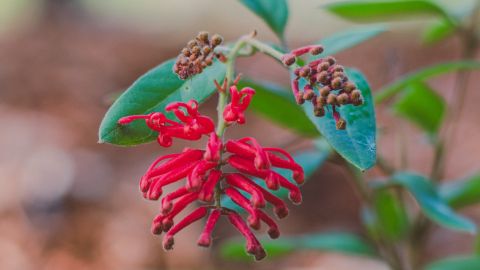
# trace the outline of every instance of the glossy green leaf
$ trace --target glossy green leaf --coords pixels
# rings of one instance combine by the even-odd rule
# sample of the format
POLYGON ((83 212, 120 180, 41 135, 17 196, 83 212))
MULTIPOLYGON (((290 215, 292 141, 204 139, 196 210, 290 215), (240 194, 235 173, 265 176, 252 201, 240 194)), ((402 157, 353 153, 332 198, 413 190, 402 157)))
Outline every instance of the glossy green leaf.
POLYGON ((429 44, 433 44, 446 39, 447 38, 451 36, 455 33, 456 27, 448 22, 447 20, 443 19, 441 20, 436 21, 428 26, 424 31, 422 39, 424 43, 429 44))
POLYGON ((474 61, 457 61, 451 62, 443 63, 427 67, 410 73, 404 76, 393 83, 384 87, 377 92, 374 99, 377 104, 386 100, 405 90, 406 86, 416 82, 422 82, 434 77, 447 73, 452 72, 466 70, 471 70, 480 69, 480 62, 474 61))
MULTIPOLYGON (((283 236, 279 239, 270 239, 265 237, 260 240, 267 254, 269 259, 281 256, 300 250, 329 251, 361 256, 376 256, 374 248, 360 237, 352 233, 340 232, 333 232, 331 233, 317 233, 298 236, 283 236)), ((222 256, 227 259, 241 261, 251 260, 245 250, 245 239, 235 238, 223 243, 220 249, 222 256)))
POLYGON ((370 25, 372 26, 358 27, 353 28, 345 31, 339 32, 327 37, 320 40, 321 41, 316 42, 324 47, 324 51, 321 55, 333 55, 345 50, 353 47, 360 44, 381 34, 386 31, 386 27, 382 25, 370 25))
POLYGON ((346 69, 347 75, 357 86, 362 93, 364 104, 357 106, 342 106, 338 108, 339 114, 346 120, 347 125, 345 130, 337 130, 331 110, 327 111, 325 117, 316 117, 313 112, 313 105, 307 102, 302 106, 312 122, 313 122, 323 136, 338 153, 348 161, 360 169, 365 170, 370 168, 376 164, 376 125, 375 114, 371 91, 370 87, 366 79, 361 72, 353 69, 346 69))
POLYGON ((284 39, 284 33, 285 29, 288 19, 289 13, 288 6, 286 0, 274 0, 276 1, 268 0, 240 0, 240 2, 265 21, 272 30, 276 33, 278 37, 282 40, 284 39))
POLYGON ((400 185, 407 189, 413 196, 415 198, 424 214, 430 219, 440 225, 453 230, 462 231, 470 233, 476 233, 476 226, 468 219, 454 212, 452 208, 441 198, 431 181, 421 175, 407 172, 394 174, 390 183, 391 183, 400 185))
POLYGON ((446 109, 446 104, 443 98, 432 89, 426 83, 414 83, 406 87, 407 90, 401 98, 399 98, 393 106, 394 111, 417 125, 427 132, 433 134, 437 133, 443 121, 446 109))
POLYGON ((437 261, 430 264, 423 269, 425 270, 476 270, 480 269, 480 257, 468 256, 459 256, 455 257, 452 257, 437 261))
POLYGON ((455 208, 459 208, 475 204, 480 202, 480 174, 476 174, 461 180, 454 180, 446 182, 439 187, 439 194, 451 207, 455 208))
POLYGON ((128 125, 121 125, 117 124, 118 119, 124 116, 139 114, 146 114, 154 111, 163 112, 166 105, 174 101, 188 101, 192 99, 202 102, 215 92, 215 88, 213 80, 222 81, 225 76, 225 65, 220 62, 215 61, 213 65, 207 68, 199 75, 187 80, 180 80, 173 71, 173 66, 176 59, 171 59, 152 69, 135 81, 114 103, 109 109, 103 119, 99 131, 99 142, 127 146, 145 143, 155 140, 157 134, 149 129, 143 121, 135 121, 128 125))
POLYGON ((294 100, 292 95, 288 93, 289 90, 270 83, 262 83, 251 81, 253 80, 241 80, 238 85, 241 88, 247 86, 254 88, 256 93, 249 108, 274 122, 292 130, 302 135, 310 137, 317 137, 320 135, 315 126, 311 122, 299 105, 294 100))
MULTIPOLYGON (((330 155, 330 151, 326 149, 318 150, 312 150, 304 151, 293 155, 294 160, 304 169, 305 178, 306 182, 312 174, 321 166, 328 157, 330 155)), ((230 198, 224 196, 221 202, 222 206, 229 208, 238 212, 244 212, 243 208, 234 203, 230 198)), ((282 188, 278 189, 280 190, 270 191, 275 195, 281 198, 286 199, 288 198, 288 191, 282 188)), ((277 172, 286 178, 291 180, 291 171, 283 169, 275 169, 277 172)), ((254 179, 256 183, 265 188, 266 188, 265 180, 254 179)), ((244 193, 243 194, 249 198, 249 194, 244 193)))
POLYGON ((374 213, 375 217, 374 228, 387 238, 395 240, 400 239, 408 232, 409 226, 409 222, 407 212, 404 206, 397 196, 397 194, 390 190, 379 190, 375 195, 373 200, 375 209, 374 213))
POLYGON ((330 12, 345 19, 358 22, 365 22, 388 21, 398 19, 404 19, 420 15, 431 15, 443 17, 451 20, 449 15, 445 9, 433 2, 428 0, 353 0, 349 1, 334 2, 323 6, 330 12))

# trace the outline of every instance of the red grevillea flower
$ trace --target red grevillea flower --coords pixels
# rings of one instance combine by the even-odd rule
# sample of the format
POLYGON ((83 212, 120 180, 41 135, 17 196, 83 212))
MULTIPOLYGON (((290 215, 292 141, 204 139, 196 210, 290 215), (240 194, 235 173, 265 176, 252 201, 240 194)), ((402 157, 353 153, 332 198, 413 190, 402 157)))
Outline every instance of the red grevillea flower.
MULTIPOLYGON (((304 180, 303 170, 284 149, 263 147, 252 136, 236 140, 230 140, 225 143, 213 131, 213 120, 198 113, 198 104, 194 100, 187 103, 176 102, 167 106, 166 110, 174 113, 180 122, 169 120, 161 113, 154 113, 147 115, 123 117, 119 120, 119 124, 127 124, 136 119, 145 119, 148 127, 159 132, 159 143, 163 146, 170 146, 172 137, 194 140, 205 134, 210 134, 205 149, 185 148, 181 153, 169 154, 156 159, 141 178, 140 189, 145 198, 152 200, 161 199, 160 213, 153 220, 151 230, 155 235, 164 232, 163 247, 168 250, 173 248, 175 234, 194 222, 208 216, 203 230, 198 240, 198 245, 206 247, 210 246, 212 241, 212 233, 220 216, 227 216, 229 221, 246 238, 246 250, 258 260, 264 258, 266 254, 262 246, 250 229, 258 230, 263 222, 268 228, 268 233, 271 238, 279 238, 280 232, 275 220, 262 210, 269 203, 278 219, 288 216, 288 209, 285 202, 273 194, 269 190, 283 188, 288 189, 290 200, 294 203, 300 203, 302 198, 297 184, 302 184, 304 180), (247 215, 246 223, 241 215, 233 210, 220 205, 221 196, 226 196, 246 211, 247 215), (202 204, 182 219, 176 221, 178 214, 195 202, 202 204), (274 168, 281 168, 291 170, 295 184, 275 171, 274 168), (163 194, 163 188, 173 183, 181 183, 177 189, 167 194, 163 194), (236 171, 223 172, 223 166, 232 166, 236 171), (254 176, 264 181, 266 188, 250 177, 254 176)), ((244 123, 244 113, 254 93, 253 89, 247 87, 238 92, 236 87, 231 87, 232 101, 226 107, 224 114, 226 122, 244 123)))
POLYGON ((244 88, 239 91, 235 85, 230 87, 231 103, 227 104, 224 110, 223 115, 225 122, 229 124, 236 122, 240 124, 245 124, 245 119, 244 112, 248 107, 251 101, 252 97, 255 93, 254 89, 247 87, 244 88))
POLYGON ((119 124, 124 125, 138 119, 144 119, 149 128, 159 133, 157 139, 159 144, 165 147, 171 146, 173 137, 189 140, 198 140, 204 135, 210 134, 214 129, 214 123, 210 118, 199 114, 198 111, 198 101, 192 100, 187 103, 179 102, 174 102, 168 105, 165 109, 173 112, 180 122, 176 122, 167 118, 162 112, 155 112, 145 115, 133 115, 122 118, 118 120, 119 124))

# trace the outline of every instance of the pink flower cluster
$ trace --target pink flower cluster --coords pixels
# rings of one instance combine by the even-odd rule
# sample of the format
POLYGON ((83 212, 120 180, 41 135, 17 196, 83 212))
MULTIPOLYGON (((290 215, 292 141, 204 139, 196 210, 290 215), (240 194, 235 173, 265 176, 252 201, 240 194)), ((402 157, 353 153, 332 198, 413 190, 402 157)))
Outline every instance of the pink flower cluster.
MULTIPOLYGON (((119 119, 118 124, 127 124, 134 120, 143 119, 149 128, 158 132, 158 143, 166 148, 172 144, 172 137, 188 140, 198 140, 204 135, 209 137, 205 149, 186 148, 180 153, 166 155, 155 160, 140 180, 140 188, 145 198, 152 200, 161 199, 160 214, 153 219, 152 232, 159 235, 164 231, 163 245, 165 249, 173 249, 174 235, 195 221, 208 216, 204 229, 198 240, 198 245, 206 247, 210 246, 212 239, 212 232, 220 216, 227 216, 230 222, 246 239, 246 250, 258 260, 267 256, 260 243, 250 229, 259 230, 262 222, 268 226, 268 233, 271 238, 278 238, 280 233, 276 221, 263 210, 267 204, 271 204, 278 219, 288 216, 288 209, 284 201, 269 191, 284 188, 288 190, 290 200, 297 204, 301 202, 302 197, 297 184, 302 184, 304 180, 303 170, 285 150, 278 148, 262 147, 255 138, 249 137, 223 142, 214 131, 213 121, 208 117, 198 113, 198 103, 193 100, 187 103, 175 102, 166 107, 166 111, 173 111, 179 121, 168 120, 163 113, 157 112, 145 115, 133 115, 119 119), (241 215, 233 210, 220 205, 221 196, 227 196, 235 203, 244 209, 247 214, 246 223, 241 215), (194 202, 199 202, 200 206, 178 222, 175 221, 177 215, 194 202), (276 172, 273 168, 281 168, 291 170, 295 184, 276 172), (184 180, 178 189, 168 194, 163 195, 163 187, 184 180), (261 187, 252 177, 263 179, 267 188, 261 187), (232 167, 228 172, 224 172, 224 167, 232 167)), ((224 119, 227 124, 237 123, 241 124, 245 123, 244 114, 255 92, 252 88, 247 87, 240 90, 234 85, 230 88, 231 102, 227 104, 223 113, 224 119)))

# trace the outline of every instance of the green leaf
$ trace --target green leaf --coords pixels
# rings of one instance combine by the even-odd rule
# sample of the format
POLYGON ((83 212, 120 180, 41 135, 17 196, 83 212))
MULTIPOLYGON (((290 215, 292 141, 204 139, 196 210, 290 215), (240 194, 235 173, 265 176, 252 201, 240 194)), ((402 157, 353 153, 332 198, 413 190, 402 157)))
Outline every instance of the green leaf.
POLYGON ((424 43, 429 44, 433 44, 446 39, 447 38, 451 36, 455 33, 456 27, 451 24, 447 21, 447 20, 443 19, 434 22, 425 29, 422 39, 424 43))
POLYGON ((349 1, 335 2, 324 6, 328 11, 345 19, 357 22, 373 22, 387 20, 403 19, 414 16, 423 15, 433 15, 443 17, 452 20, 447 11, 440 6, 431 1, 425 0, 370 0, 362 1, 357 0, 355 1, 349 1))
MULTIPOLYGON (((339 113, 347 121, 347 125, 345 130, 337 130, 331 110, 326 112, 326 115, 322 117, 316 117, 313 112, 313 105, 308 102, 302 106, 310 119, 324 137, 336 151, 348 161, 360 169, 365 170, 375 165, 376 161, 376 129, 375 114, 371 91, 366 79, 361 72, 353 69, 346 69, 347 75, 357 86, 362 93, 364 104, 360 106, 342 106, 338 108, 339 113)), ((305 83, 303 79, 301 84, 305 83)))
POLYGON ((480 269, 480 257, 468 256, 458 256, 456 257, 452 257, 434 262, 425 267, 424 270, 476 270, 480 269))
POLYGON ((173 71, 173 66, 176 59, 171 59, 149 71, 134 82, 114 103, 109 109, 103 119, 99 131, 99 142, 127 146, 135 145, 152 141, 156 139, 157 134, 149 129, 143 121, 135 121, 128 125, 121 125, 117 124, 118 119, 124 116, 139 114, 147 114, 154 111, 159 112, 163 112, 166 105, 174 101, 188 101, 192 99, 202 102, 215 92, 215 88, 213 80, 222 81, 225 76, 225 65, 216 60, 213 65, 205 69, 202 73, 187 80, 180 80, 173 71))
POLYGON ((385 32, 386 31, 386 27, 382 25, 371 25, 373 26, 357 27, 348 30, 336 33, 321 40, 316 42, 324 47, 324 51, 321 55, 333 55, 338 53, 344 50, 351 48, 377 36, 385 32))
POLYGON ((289 13, 288 6, 286 0, 274 0, 276 1, 268 0, 240 0, 240 2, 248 8, 266 22, 271 29, 275 32, 278 37, 282 40, 284 39, 284 32, 288 19, 289 13))
POLYGON ((374 213, 374 228, 390 239, 395 240, 401 239, 408 232, 409 226, 409 221, 406 209, 395 193, 390 190, 380 190, 375 193, 374 200, 374 205, 375 209, 374 213))
POLYGON ((455 180, 446 182, 439 187, 439 193, 442 198, 453 208, 459 208, 475 204, 480 202, 480 174, 476 174, 461 180, 455 180))
POLYGON ((274 122, 299 133, 299 134, 311 137, 317 137, 320 135, 315 126, 313 125, 299 105, 293 99, 292 95, 288 94, 289 90, 273 84, 255 82, 248 79, 244 79, 239 82, 238 86, 241 88, 247 86, 254 88, 256 93, 251 103, 250 107, 253 111, 262 115, 274 122))
POLYGON ((393 106, 394 111, 398 114, 413 122, 427 132, 431 134, 437 133, 443 121, 446 108, 446 104, 443 98, 439 95, 426 84, 424 83, 413 83, 406 87, 407 91, 393 106))
MULTIPOLYGON (((374 248, 360 237, 354 234, 346 232, 333 232, 331 233, 317 233, 298 236, 281 237, 280 239, 271 239, 263 237, 260 241, 268 255, 267 258, 271 259, 282 256, 300 250, 330 251, 361 256, 376 256, 374 248)), ((232 260, 241 261, 251 260, 245 251, 244 239, 238 238, 234 238, 222 244, 220 248, 222 257, 232 260)))
POLYGON ((471 233, 476 233, 476 226, 470 220, 455 213, 446 202, 442 200, 431 181, 421 175, 407 172, 402 172, 393 175, 390 183, 400 185, 407 189, 413 196, 415 198, 424 214, 433 221, 440 225, 453 230, 461 231, 471 233))
POLYGON ((404 76, 393 83, 384 87, 377 92, 374 99, 377 104, 386 100, 394 96, 404 90, 406 86, 416 82, 420 82, 425 81, 433 77, 441 75, 447 73, 456 71, 469 70, 480 69, 480 62, 474 61, 457 61, 451 62, 443 63, 424 68, 410 73, 404 76))
MULTIPOLYGON (((312 174, 321 166, 328 157, 330 155, 330 151, 326 149, 320 150, 310 150, 297 153, 293 155, 294 160, 303 168, 305 176, 306 182, 312 174)), ((227 207, 238 212, 244 212, 243 208, 234 203, 229 197, 223 196, 221 203, 223 207, 227 207)), ((288 191, 282 188, 270 192, 279 197, 284 199, 288 198, 288 191)), ((274 169, 281 175, 290 180, 291 178, 291 173, 289 170, 281 169, 274 169)), ((255 178, 255 182, 261 186, 267 188, 264 180, 262 180, 255 178)), ((242 193, 249 199, 250 195, 246 193, 242 193)))

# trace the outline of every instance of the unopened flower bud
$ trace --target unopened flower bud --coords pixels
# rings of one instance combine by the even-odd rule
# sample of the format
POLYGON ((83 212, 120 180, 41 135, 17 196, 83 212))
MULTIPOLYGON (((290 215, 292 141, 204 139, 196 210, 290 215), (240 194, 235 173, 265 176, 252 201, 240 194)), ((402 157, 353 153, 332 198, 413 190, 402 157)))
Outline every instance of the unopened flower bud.
POLYGON ((355 106, 359 106, 363 104, 363 100, 359 98, 359 99, 351 101, 353 102, 351 103, 355 106))
POLYGON ((341 79, 345 78, 345 74, 343 72, 339 71, 335 71, 332 76, 334 78, 341 78, 341 79))
POLYGON ((208 36, 209 36, 208 32, 204 31, 200 32, 199 33, 197 36, 198 40, 205 42, 208 42, 208 36))
POLYGON ((284 65, 289 66, 295 63, 296 59, 296 57, 292 54, 284 54, 281 59, 284 65))
POLYGON ((299 72, 299 76, 304 77, 305 77, 309 76, 311 72, 311 68, 307 66, 307 67, 302 68, 299 72))
POLYGON ((316 46, 310 49, 310 54, 315 55, 321 54, 324 50, 325 49, 321 46, 316 46))
POLYGON ((336 99, 338 104, 339 104, 343 105, 347 103, 349 98, 347 94, 345 93, 341 93, 343 94, 338 95, 336 99))
POLYGON ((341 118, 337 120, 336 123, 336 129, 340 130, 344 130, 346 127, 346 121, 342 118, 341 118))
POLYGON ((349 81, 350 82, 346 82, 344 86, 344 88, 345 92, 350 93, 354 90, 355 90, 356 87, 354 83, 353 85, 353 83, 349 81))
POLYGON ((196 46, 193 46, 191 50, 192 54, 196 55, 200 54, 200 47, 196 46))
POLYGON ((354 99, 354 101, 359 99, 361 95, 361 92, 357 89, 353 90, 351 93, 351 97, 353 101, 354 99))
POLYGON ((327 97, 327 104, 334 105, 336 104, 336 100, 337 96, 334 94, 330 93, 327 97))
POLYGON ((334 65, 336 63, 336 59, 334 57, 330 56, 326 58, 326 59, 330 65, 334 65))
POLYGON ((342 87, 343 82, 342 78, 336 77, 338 78, 334 78, 331 82, 331 85, 332 89, 338 89, 342 87))
POLYGON ((340 65, 336 64, 338 65, 334 65, 333 67, 333 71, 336 72, 344 72, 344 67, 340 65))
POLYGON ((324 86, 326 87, 322 87, 319 91, 321 96, 323 97, 327 97, 330 93, 331 90, 329 86, 324 86))
POLYGON ((210 53, 211 52, 211 48, 208 46, 204 46, 202 50, 202 52, 206 55, 210 53))
POLYGON ((325 114, 325 110, 323 106, 316 106, 314 109, 314 115, 318 117, 323 117, 325 114))
POLYGON ((328 78, 329 76, 327 71, 323 71, 319 73, 316 76, 317 81, 323 84, 326 84, 328 82, 328 78))
POLYGON ((316 103, 317 101, 317 106, 323 106, 327 104, 326 99, 326 97, 321 96, 317 96, 316 103))
POLYGON ((187 43, 187 46, 188 48, 192 48, 197 45, 197 42, 195 40, 191 40, 187 43))
POLYGON ((191 53, 189 49, 187 48, 183 48, 181 52, 183 55, 187 57, 190 56, 191 53))
POLYGON ((302 104, 305 102, 305 99, 303 98, 304 94, 303 92, 298 92, 298 93, 295 97, 297 104, 301 105, 302 104))
POLYGON ((324 62, 320 63, 317 67, 317 70, 318 72, 325 71, 329 69, 330 65, 328 62, 324 62))
POLYGON ((219 35, 218 34, 214 34, 211 39, 211 42, 214 47, 219 45, 223 42, 223 38, 219 35))

